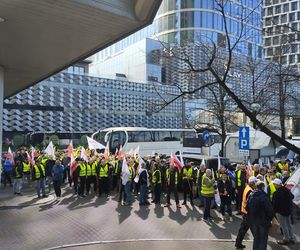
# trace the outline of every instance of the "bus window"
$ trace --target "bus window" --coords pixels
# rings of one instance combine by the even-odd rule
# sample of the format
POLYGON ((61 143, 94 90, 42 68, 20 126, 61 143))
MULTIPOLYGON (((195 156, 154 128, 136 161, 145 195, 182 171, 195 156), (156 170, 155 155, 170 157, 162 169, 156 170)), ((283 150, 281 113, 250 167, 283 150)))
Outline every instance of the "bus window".
POLYGON ((155 141, 170 141, 172 140, 171 133, 170 131, 155 131, 155 141))
POLYGON ((171 140, 174 141, 180 141, 182 137, 182 131, 172 131, 171 133, 172 135, 171 140))
POLYGON ((183 134, 183 138, 197 138, 197 134, 195 132, 191 131, 184 131, 183 134))
POLYGON ((125 132, 121 131, 115 131, 117 132, 112 132, 110 138, 110 150, 113 151, 121 145, 123 146, 125 143, 125 139, 126 137, 125 132))

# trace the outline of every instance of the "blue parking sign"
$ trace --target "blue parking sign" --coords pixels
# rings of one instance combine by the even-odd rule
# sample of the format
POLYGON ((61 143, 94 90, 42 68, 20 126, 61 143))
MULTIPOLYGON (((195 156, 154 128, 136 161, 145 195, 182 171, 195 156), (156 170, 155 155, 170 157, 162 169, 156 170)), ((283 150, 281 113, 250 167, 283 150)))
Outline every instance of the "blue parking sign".
POLYGON ((241 127, 239 127, 239 150, 249 150, 250 148, 249 132, 250 133, 249 127, 243 126, 241 127))

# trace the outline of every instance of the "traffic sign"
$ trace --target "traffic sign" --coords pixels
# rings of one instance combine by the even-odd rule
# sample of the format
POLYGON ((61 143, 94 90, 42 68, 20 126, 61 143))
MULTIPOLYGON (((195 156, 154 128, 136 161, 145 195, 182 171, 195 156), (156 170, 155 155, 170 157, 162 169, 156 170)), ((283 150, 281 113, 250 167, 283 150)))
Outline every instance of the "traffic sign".
POLYGON ((241 127, 239 127, 239 147, 240 153, 245 154, 249 154, 249 152, 248 153, 245 151, 249 151, 250 148, 250 144, 249 135, 250 132, 249 127, 243 126, 241 127))
POLYGON ((207 142, 209 140, 210 136, 210 135, 209 131, 203 131, 202 137, 205 142, 207 142))

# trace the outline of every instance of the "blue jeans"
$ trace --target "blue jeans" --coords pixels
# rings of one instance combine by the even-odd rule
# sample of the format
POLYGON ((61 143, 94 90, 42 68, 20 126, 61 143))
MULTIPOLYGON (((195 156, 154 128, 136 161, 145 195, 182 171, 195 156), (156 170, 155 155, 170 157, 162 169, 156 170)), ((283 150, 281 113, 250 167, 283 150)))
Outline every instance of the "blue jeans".
POLYGON ((140 204, 145 204, 147 200, 147 184, 141 184, 140 187, 140 204))
POLYGON ((253 250, 266 250, 267 248, 268 235, 269 227, 267 227, 259 225, 250 225, 250 228, 254 238, 253 243, 253 250))
POLYGON ((127 181, 126 185, 125 186, 126 201, 128 204, 132 204, 132 183, 131 181, 127 181))
POLYGON ((211 197, 203 196, 204 202, 204 217, 202 218, 207 219, 210 217, 211 217, 210 214, 211 203, 214 198, 215 197, 211 197))
POLYGON ((282 227, 283 236, 283 240, 287 241, 295 239, 292 228, 291 223, 291 216, 284 216, 278 213, 276 213, 276 216, 280 225, 281 229, 282 227))
POLYGON ((46 195, 45 190, 45 178, 43 177, 38 180, 36 180, 36 188, 38 197, 40 197, 40 191, 42 188, 42 195, 44 196, 46 195))

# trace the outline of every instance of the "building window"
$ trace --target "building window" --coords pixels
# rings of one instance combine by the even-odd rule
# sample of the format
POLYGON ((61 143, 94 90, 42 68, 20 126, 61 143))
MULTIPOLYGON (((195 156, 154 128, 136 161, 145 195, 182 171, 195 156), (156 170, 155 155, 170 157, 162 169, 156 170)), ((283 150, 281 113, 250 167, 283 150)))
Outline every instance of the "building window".
POLYGON ((281 5, 277 5, 279 6, 275 6, 275 14, 280 14, 281 12, 281 5))
POLYGON ((291 44, 291 53, 296 53, 298 49, 298 45, 296 44, 291 44))
POLYGON ((279 45, 279 36, 277 36, 273 38, 273 45, 279 45))
POLYGON ((296 60, 295 55, 290 55, 289 58, 289 63, 292 64, 296 62, 296 60))
POLYGON ((284 13, 289 12, 289 4, 287 3, 288 4, 284 4, 283 7, 283 11, 284 13))
POLYGON ((295 21, 296 20, 296 16, 295 13, 290 13, 289 15, 289 19, 290 23, 291 21, 295 21))
POLYGON ((271 38, 266 38, 265 41, 265 46, 270 46, 271 44, 271 38))
POLYGON ((292 2, 291 5, 291 9, 292 11, 297 10, 297 4, 299 3, 295 2, 292 2))
POLYGON ((266 51, 266 55, 268 56, 272 56, 273 54, 273 48, 268 48, 266 51))
POLYGON ((267 15, 273 15, 273 7, 269 7, 268 9, 267 7, 267 15))
POLYGON ((287 14, 285 14, 281 16, 281 23, 286 23, 287 21, 287 14))

